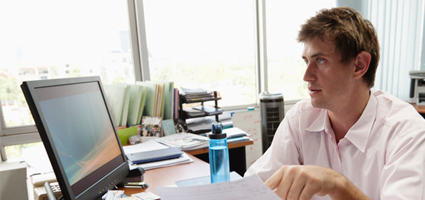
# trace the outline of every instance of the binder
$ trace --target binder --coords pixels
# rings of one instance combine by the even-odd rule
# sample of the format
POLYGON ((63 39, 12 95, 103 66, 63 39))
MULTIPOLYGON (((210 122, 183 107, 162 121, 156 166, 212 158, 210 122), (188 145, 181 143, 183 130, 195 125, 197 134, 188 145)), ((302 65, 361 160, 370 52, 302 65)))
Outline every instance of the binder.
POLYGON ((147 87, 147 96, 146 96, 144 112, 143 116, 155 116, 157 110, 158 92, 158 88, 157 84, 150 82, 143 82, 137 81, 136 83, 137 85, 141 85, 147 87))
POLYGON ((170 148, 155 150, 141 152, 126 154, 127 157, 129 161, 133 164, 139 164, 157 161, 164 160, 181 157, 183 153, 179 148, 175 147, 170 147, 170 148))

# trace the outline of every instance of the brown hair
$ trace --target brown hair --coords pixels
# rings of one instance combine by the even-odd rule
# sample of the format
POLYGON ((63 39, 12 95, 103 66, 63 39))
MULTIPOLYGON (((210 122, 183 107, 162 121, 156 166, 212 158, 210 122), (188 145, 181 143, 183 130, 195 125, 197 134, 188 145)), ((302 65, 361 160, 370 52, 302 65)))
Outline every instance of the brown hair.
POLYGON ((351 8, 347 7, 338 7, 336 8, 322 10, 315 16, 306 21, 306 23, 302 25, 298 35, 298 42, 306 42, 317 37, 323 40, 328 39, 332 41, 337 51, 341 53, 342 62, 347 63, 356 57, 360 52, 365 51, 371 54, 371 59, 368 71, 362 76, 370 88, 374 86, 375 75, 379 60, 379 49, 380 49, 377 35, 373 26, 369 20, 363 18, 358 12, 351 8))

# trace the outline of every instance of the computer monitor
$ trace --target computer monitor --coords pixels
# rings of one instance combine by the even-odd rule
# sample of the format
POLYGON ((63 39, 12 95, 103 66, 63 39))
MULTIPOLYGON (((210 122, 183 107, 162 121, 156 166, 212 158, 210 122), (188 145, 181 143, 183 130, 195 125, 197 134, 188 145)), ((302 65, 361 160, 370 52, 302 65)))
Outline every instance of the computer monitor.
POLYGON ((28 81, 22 83, 21 88, 24 94, 43 142, 64 198, 72 200, 77 199, 85 200, 98 199, 128 175, 129 171, 129 166, 106 103, 100 77, 81 77, 74 78, 28 81))

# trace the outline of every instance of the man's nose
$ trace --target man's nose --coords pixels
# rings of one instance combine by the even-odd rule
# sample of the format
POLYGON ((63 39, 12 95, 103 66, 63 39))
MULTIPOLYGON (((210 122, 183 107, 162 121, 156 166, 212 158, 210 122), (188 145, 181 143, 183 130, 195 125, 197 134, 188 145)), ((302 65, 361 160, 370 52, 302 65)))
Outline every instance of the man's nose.
POLYGON ((307 66, 303 79, 306 82, 311 82, 315 80, 314 67, 312 63, 308 63, 310 64, 307 64, 307 66))

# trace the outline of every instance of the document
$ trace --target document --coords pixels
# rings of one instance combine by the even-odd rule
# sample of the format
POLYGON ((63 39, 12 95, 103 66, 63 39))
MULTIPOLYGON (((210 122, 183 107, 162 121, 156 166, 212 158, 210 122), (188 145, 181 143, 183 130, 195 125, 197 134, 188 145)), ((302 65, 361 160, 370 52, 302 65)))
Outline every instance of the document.
POLYGON ((145 152, 153 150, 165 149, 170 148, 153 140, 150 140, 139 144, 123 146, 123 149, 126 155, 127 154, 142 152, 145 152))
POLYGON ((175 134, 174 134, 156 139, 156 141, 171 147, 179 147, 181 150, 186 151, 194 150, 196 149, 207 148, 209 144, 209 138, 202 136, 190 133, 177 133, 175 134))
POLYGON ((271 189, 266 186, 263 182, 257 175, 254 175, 249 177, 234 181, 211 184, 205 185, 185 187, 156 187, 157 191, 162 200, 200 200, 198 199, 207 200, 256 200, 260 199, 275 200, 281 200, 271 189))

